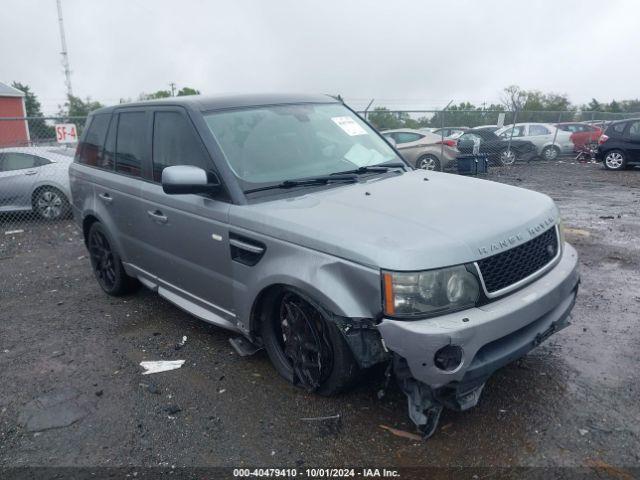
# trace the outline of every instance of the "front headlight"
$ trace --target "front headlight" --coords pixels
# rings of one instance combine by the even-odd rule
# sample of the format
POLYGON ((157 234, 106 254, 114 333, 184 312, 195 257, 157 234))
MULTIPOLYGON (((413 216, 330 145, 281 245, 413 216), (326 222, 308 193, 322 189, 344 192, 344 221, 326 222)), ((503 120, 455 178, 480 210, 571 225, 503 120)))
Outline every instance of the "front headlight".
POLYGON ((386 315, 396 317, 421 317, 437 315, 474 306, 479 297, 480 287, 478 281, 474 275, 468 271, 464 265, 419 272, 382 272, 384 311, 386 315))

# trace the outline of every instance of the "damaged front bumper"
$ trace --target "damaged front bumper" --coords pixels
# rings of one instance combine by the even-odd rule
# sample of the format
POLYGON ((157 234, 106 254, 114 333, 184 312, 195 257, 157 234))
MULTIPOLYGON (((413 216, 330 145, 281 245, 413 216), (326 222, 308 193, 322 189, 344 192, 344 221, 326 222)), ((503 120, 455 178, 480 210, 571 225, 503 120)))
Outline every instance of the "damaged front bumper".
POLYGON ((569 314, 575 302, 579 280, 576 250, 566 243, 563 256, 556 266, 542 277, 516 292, 485 305, 435 318, 412 321, 385 319, 377 326, 386 346, 394 355, 394 370, 401 387, 408 397, 410 416, 427 437, 433 433, 443 406, 458 410, 465 410, 477 404, 484 383, 495 370, 521 357, 554 333, 567 326, 569 314), (460 361, 456 367, 446 371, 438 367, 434 359, 437 352, 446 346, 459 347, 460 361))

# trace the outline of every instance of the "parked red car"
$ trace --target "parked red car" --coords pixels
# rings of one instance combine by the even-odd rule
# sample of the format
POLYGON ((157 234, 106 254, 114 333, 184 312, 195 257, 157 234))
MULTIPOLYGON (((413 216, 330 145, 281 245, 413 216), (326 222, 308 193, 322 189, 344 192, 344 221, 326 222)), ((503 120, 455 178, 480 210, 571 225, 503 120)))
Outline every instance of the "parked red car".
POLYGON ((603 132, 602 129, 596 126, 584 123, 573 122, 557 123, 556 127, 563 131, 572 132, 571 139, 574 144, 574 150, 579 150, 583 148, 588 144, 596 144, 603 132))

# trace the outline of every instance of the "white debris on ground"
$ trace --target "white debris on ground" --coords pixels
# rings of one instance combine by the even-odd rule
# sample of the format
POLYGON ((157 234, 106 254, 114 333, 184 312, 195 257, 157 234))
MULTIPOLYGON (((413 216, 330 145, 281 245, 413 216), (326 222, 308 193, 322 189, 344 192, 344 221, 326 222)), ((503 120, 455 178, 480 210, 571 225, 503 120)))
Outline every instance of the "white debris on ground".
POLYGON ((162 360, 160 361, 146 361, 140 362, 140 366, 141 366, 146 370, 141 374, 145 375, 178 369, 184 364, 185 360, 162 360))

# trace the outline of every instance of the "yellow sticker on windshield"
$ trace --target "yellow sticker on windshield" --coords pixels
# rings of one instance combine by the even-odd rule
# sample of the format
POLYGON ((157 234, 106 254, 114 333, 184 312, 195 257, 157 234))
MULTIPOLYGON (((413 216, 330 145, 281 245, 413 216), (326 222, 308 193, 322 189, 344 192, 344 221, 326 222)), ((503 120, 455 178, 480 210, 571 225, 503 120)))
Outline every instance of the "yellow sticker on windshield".
POLYGON ((331 120, 335 123, 346 133, 350 136, 365 135, 368 133, 351 117, 347 116, 343 116, 339 117, 332 117, 331 120))

